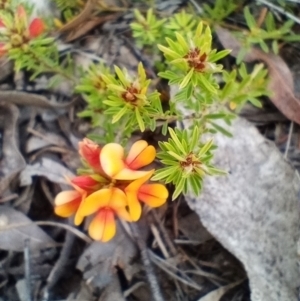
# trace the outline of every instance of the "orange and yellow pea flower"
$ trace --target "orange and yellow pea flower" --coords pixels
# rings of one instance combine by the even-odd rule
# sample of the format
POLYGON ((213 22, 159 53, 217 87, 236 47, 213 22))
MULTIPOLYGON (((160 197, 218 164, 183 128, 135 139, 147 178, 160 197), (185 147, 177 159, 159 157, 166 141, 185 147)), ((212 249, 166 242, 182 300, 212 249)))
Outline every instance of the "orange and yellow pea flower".
POLYGON ((80 155, 85 161, 94 171, 99 173, 103 173, 100 162, 100 154, 101 150, 100 146, 91 140, 87 138, 84 138, 83 141, 79 141, 79 153, 80 155))
POLYGON ((140 218, 142 210, 141 203, 139 202, 143 202, 149 206, 153 208, 161 206, 165 203, 168 197, 168 191, 164 185, 156 183, 154 184, 145 184, 146 180, 147 182, 153 174, 155 170, 151 170, 147 175, 132 182, 125 188, 125 192, 127 199, 129 210, 132 221, 136 221, 140 218))
POLYGON ((110 143, 101 148, 89 139, 84 139, 79 145, 79 152, 91 169, 98 174, 75 177, 71 182, 76 191, 71 193, 66 194, 60 193, 55 200, 55 205, 66 206, 56 210, 57 214, 63 216, 67 215, 62 209, 66 210, 69 216, 71 212, 76 213, 74 223, 80 225, 84 218, 90 215, 94 215, 88 229, 89 235, 96 240, 107 241, 114 237, 116 230, 115 216, 128 221, 136 221, 140 218, 142 210, 141 201, 152 207, 156 207, 160 206, 166 202, 168 195, 168 191, 163 184, 145 184, 153 174, 154 170, 146 171, 136 170, 148 165, 154 160, 156 152, 154 147, 149 145, 146 141, 140 140, 134 143, 130 149, 127 158, 123 147, 116 143, 110 143), (63 197, 68 197, 69 201, 63 201, 63 197))
POLYGON ((34 38, 40 36, 45 30, 45 25, 42 19, 38 18, 34 18, 31 22, 29 26, 29 32, 30 38, 34 38))
POLYGON ((76 213, 81 203, 85 198, 88 195, 96 190, 101 188, 102 185, 103 184, 96 180, 98 175, 93 176, 87 175, 79 176, 75 177, 71 180, 66 178, 67 182, 74 188, 74 190, 64 191, 60 192, 56 197, 54 203, 55 201, 55 213, 62 217, 69 217, 76 213))
POLYGON ((124 190, 127 197, 128 206, 130 214, 132 221, 136 221, 140 218, 142 210, 141 201, 151 207, 158 207, 164 204, 168 197, 168 191, 164 185, 160 184, 145 184, 146 181, 148 181, 155 171, 153 170, 143 177, 136 180, 130 183, 124 190))
POLYGON ((65 217, 69 217, 75 214, 77 211, 81 203, 86 197, 88 193, 87 191, 83 189, 69 181, 71 186, 73 186, 74 190, 63 191, 59 193, 56 197, 54 201, 55 205, 55 212, 58 216, 65 217))
POLYGON ((0 20, 0 30, 3 36, 9 40, 5 43, 4 42, 0 43, 0 56, 6 54, 9 49, 16 47, 21 47, 27 44, 30 40, 35 38, 39 36, 45 32, 45 24, 43 20, 39 18, 34 18, 29 24, 27 14, 24 7, 21 5, 18 7, 13 21, 9 20, 10 19, 4 20, 0 20))
POLYGON ((14 26, 18 33, 19 34, 25 35, 30 38, 34 38, 42 34, 45 30, 45 25, 42 19, 38 18, 34 18, 29 24, 28 22, 28 18, 27 13, 24 7, 25 6, 19 5, 15 16, 15 22, 14 26))
POLYGON ((131 221, 131 219, 126 207, 127 207, 127 199, 125 193, 120 189, 116 187, 111 188, 104 188, 97 191, 88 196, 81 204, 77 212, 78 215, 84 217, 95 214, 88 228, 89 235, 96 240, 100 240, 105 242, 113 238, 116 232, 116 228, 115 215, 122 219, 126 221, 131 221))
POLYGON ((133 144, 129 151, 127 158, 125 156, 124 148, 120 145, 116 143, 110 143, 104 146, 100 154, 100 162, 104 172, 111 178, 115 180, 134 180, 142 177, 146 175, 149 171, 144 171, 136 170, 150 164, 155 158, 156 152, 154 147, 150 145, 144 140, 139 140, 133 144))
POLYGON ((106 183, 105 179, 100 176, 96 174, 92 174, 94 175, 83 175, 75 177, 70 181, 71 183, 86 191, 94 192, 95 191, 101 188, 106 183))
POLYGON ((55 213, 62 217, 69 217, 75 214, 75 220, 76 224, 80 224, 84 218, 78 215, 78 210, 81 204, 88 195, 99 189, 103 186, 102 182, 98 180, 98 175, 83 175, 75 177, 71 180, 67 178, 66 179, 70 185, 74 188, 74 190, 64 191, 60 192, 56 197, 54 202, 55 204, 55 213))

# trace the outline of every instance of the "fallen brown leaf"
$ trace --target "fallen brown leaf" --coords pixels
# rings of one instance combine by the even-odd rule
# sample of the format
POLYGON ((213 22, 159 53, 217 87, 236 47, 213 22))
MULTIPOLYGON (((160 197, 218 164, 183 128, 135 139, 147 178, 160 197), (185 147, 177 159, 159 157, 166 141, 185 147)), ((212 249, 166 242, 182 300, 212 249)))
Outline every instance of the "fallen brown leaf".
POLYGON ((203 243, 213 238, 209 232, 204 227, 199 219, 199 218, 195 212, 193 212, 188 215, 183 217, 179 217, 178 222, 179 230, 190 240, 191 240, 199 244, 203 243))
POLYGON ((223 296, 231 289, 243 282, 245 280, 241 279, 243 280, 240 280, 225 286, 223 286, 213 291, 212 291, 199 299, 198 301, 220 301, 223 296))
POLYGON ((33 106, 37 107, 46 108, 60 109, 67 108, 73 105, 76 100, 77 99, 74 99, 70 102, 61 104, 49 99, 44 96, 31 93, 22 92, 18 91, 1 91, 0 96, 0 101, 4 102, 5 103, 9 103, 22 106, 33 106))
POLYGON ((2 195, 7 188, 20 171, 25 168, 26 164, 23 157, 19 151, 17 137, 17 130, 16 128, 19 116, 19 111, 17 107, 11 104, 3 102, 0 102, 0 129, 3 134, 2 149, 1 151, 2 155, 0 158, 0 195, 2 195))
POLYGON ((32 184, 32 176, 44 176, 50 181, 54 183, 67 184, 65 176, 71 178, 75 176, 69 169, 65 167, 61 164, 55 161, 45 157, 40 160, 40 161, 35 163, 31 165, 27 165, 20 175, 20 186, 27 186, 32 184))
POLYGON ((29 245, 30 249, 34 250, 52 246, 55 244, 51 237, 46 234, 39 226, 35 224, 25 215, 21 212, 9 207, 4 206, 0 206, 0 249, 4 250, 19 251, 23 251, 24 245, 25 240, 29 240, 29 245), (29 223, 20 227, 13 227, 14 224, 23 224, 29 223))
POLYGON ((104 289, 98 301, 126 301, 123 295, 121 288, 119 277, 115 274, 110 282, 104 289))
POLYGON ((18 294, 19 298, 20 301, 25 301, 29 299, 27 298, 29 295, 27 282, 25 278, 23 278, 18 280, 15 287, 18 294))
POLYGON ((50 132, 48 132, 42 129, 37 130, 31 129, 33 128, 29 128, 26 130, 34 135, 27 140, 26 145, 26 152, 29 153, 45 147, 51 145, 55 145, 59 147, 66 148, 68 147, 66 140, 63 136, 56 133, 50 132))
POLYGON ((75 29, 87 20, 90 19, 92 13, 95 8, 96 4, 98 0, 88 0, 88 1, 85 6, 81 13, 73 19, 68 23, 61 28, 60 28, 58 32, 60 33, 64 33, 75 29))
MULTIPOLYGON (((270 99, 279 110, 289 119, 299 124, 300 124, 300 99, 297 98, 294 93, 294 85, 292 73, 287 65, 281 57, 270 53, 266 53, 257 48, 252 47, 246 54, 243 60, 246 62, 262 61, 266 64, 269 71, 269 76, 270 78, 268 88, 271 93, 270 99)), ((232 35, 230 31, 217 26, 216 31, 217 35, 224 48, 232 49, 231 55, 236 58, 242 46, 238 40, 232 35)))
POLYGON ((7 56, 2 56, 0 59, 0 81, 2 81, 8 77, 9 75, 13 73, 13 62, 6 57, 7 56))
POLYGON ((95 288, 101 289, 108 285, 113 278, 116 271, 115 267, 117 266, 123 270, 128 281, 130 281, 134 273, 134 269, 131 261, 137 254, 137 249, 135 245, 122 228, 118 225, 117 235, 109 242, 105 243, 95 241, 83 252, 77 264, 77 268, 84 273, 84 279, 88 279, 91 286, 95 288))
POLYGON ((83 36, 95 27, 103 24, 108 21, 113 20, 119 17, 121 15, 115 13, 110 15, 95 17, 85 21, 86 22, 82 23, 69 32, 65 40, 67 43, 74 41, 74 40, 83 36))
POLYGON ((122 7, 120 7, 123 3, 118 1, 106 0, 101 1, 97 0, 88 0, 82 12, 61 28, 58 31, 59 34, 68 34, 65 38, 65 42, 70 42, 76 39, 85 35, 89 31, 95 27, 100 25, 108 21, 119 17, 123 11, 122 7), (95 16, 95 12, 110 13, 107 15, 95 16))
POLYGON ((67 301, 73 301, 94 300, 92 289, 90 287, 85 281, 81 281, 80 285, 73 289, 73 291, 71 292, 66 300, 67 301))

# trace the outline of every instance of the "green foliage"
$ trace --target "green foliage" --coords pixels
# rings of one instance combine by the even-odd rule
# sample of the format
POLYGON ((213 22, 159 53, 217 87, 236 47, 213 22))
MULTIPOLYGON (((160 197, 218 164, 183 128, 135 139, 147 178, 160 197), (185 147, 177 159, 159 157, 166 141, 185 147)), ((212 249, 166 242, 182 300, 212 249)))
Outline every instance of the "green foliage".
MULTIPOLYGON (((267 72, 261 64, 254 67, 250 73, 243 64, 238 69, 230 72, 224 71, 219 61, 229 54, 229 50, 218 51, 213 49, 211 29, 193 15, 182 11, 168 18, 157 18, 152 10, 148 10, 146 16, 135 10, 136 21, 130 25, 139 46, 153 47, 164 59, 160 63, 161 72, 157 75, 163 79, 167 79, 171 90, 171 99, 163 106, 159 93, 156 89, 154 81, 148 78, 143 64, 139 63, 135 76, 127 70, 114 65, 113 69, 103 64, 92 64, 86 71, 76 68, 71 56, 61 57, 54 39, 46 32, 31 37, 28 31, 28 23, 15 37, 10 30, 0 33, 0 46, 4 43, 6 54, 14 63, 17 70, 24 69, 30 70, 33 78, 45 72, 54 74, 50 84, 67 79, 74 83, 74 91, 82 96, 88 105, 78 116, 90 119, 95 130, 88 137, 102 144, 110 142, 126 143, 134 132, 155 131, 170 136, 167 142, 159 142, 161 150, 158 157, 165 166, 155 174, 153 179, 158 180, 175 185, 173 199, 190 189, 197 195, 201 192, 203 179, 207 175, 219 175, 225 173, 212 165, 213 151, 216 147, 211 140, 207 141, 204 134, 220 132, 230 137, 230 133, 221 125, 225 123, 229 125, 235 116, 233 110, 238 110, 248 101, 260 107, 259 97, 266 94, 267 72), (170 126, 173 121, 180 122, 187 118, 189 122, 189 129, 173 130, 170 126), (81 74, 78 84, 74 74, 81 74), (23 39, 24 35, 28 35, 31 39, 23 39)), ((206 9, 213 15, 220 11, 223 18, 233 10, 233 4, 226 7, 223 2, 218 0, 216 8, 206 9)), ((13 27, 15 23, 15 17, 12 11, 0 12, 0 19, 6 24, 13 27)), ((55 0, 61 10, 71 9, 72 3, 67 0, 55 0)), ((267 27, 270 33, 273 29, 272 20, 268 18, 267 27)), ((249 27, 254 26, 253 20, 246 11, 249 27)))
POLYGON ((131 23, 130 26, 132 30, 133 36, 136 40, 136 44, 140 47, 148 46, 152 46, 152 50, 156 52, 156 44, 166 44, 165 37, 167 37, 171 39, 175 39, 178 33, 185 37, 186 37, 194 33, 198 25, 200 20, 197 16, 187 13, 183 10, 167 18, 163 18, 159 19, 155 16, 153 10, 149 9, 147 12, 146 16, 144 16, 137 10, 134 11, 136 21, 131 23))
POLYGON ((54 0, 57 6, 60 10, 73 9, 75 9, 79 7, 84 5, 87 1, 83 0, 54 0))
POLYGON ((109 77, 114 77, 110 70, 105 65, 101 63, 102 64, 92 64, 84 74, 81 78, 80 82, 76 87, 76 92, 83 96, 88 105, 87 109, 79 114, 80 117, 90 117, 93 127, 101 126, 102 122, 101 117, 103 113, 107 106, 102 102, 108 98, 108 92, 106 83, 102 77, 103 74, 109 77))
POLYGON ((62 59, 59 54, 58 48, 54 38, 47 36, 46 22, 42 19, 34 20, 39 22, 32 30, 31 25, 30 16, 31 8, 27 6, 15 6, 12 4, 11 9, 3 10, 0 11, 0 19, 3 23, 3 28, 0 33, 0 44, 3 48, 3 53, 8 55, 9 59, 14 61, 15 70, 18 71, 24 69, 31 71, 32 73, 31 79, 33 79, 42 73, 48 72, 56 74, 56 78, 59 75, 70 80, 73 80, 73 63, 67 58, 64 63, 65 64, 62 68, 62 59))
POLYGON ((136 124, 143 133, 147 124, 150 128, 151 123, 151 113, 152 109, 157 108, 162 114, 162 109, 161 109, 158 91, 150 92, 148 90, 151 80, 147 79, 144 67, 141 62, 138 67, 138 74, 137 78, 131 78, 126 70, 121 70, 119 67, 115 66, 115 70, 117 78, 105 75, 103 75, 103 79, 106 83, 109 91, 108 99, 103 102, 109 107, 106 111, 106 114, 112 115, 112 124, 123 118, 126 118, 126 126, 135 128, 136 124))
POLYGON ((209 27, 204 28, 203 23, 200 22, 195 32, 193 37, 187 40, 179 33, 176 34, 176 41, 166 38, 169 47, 158 45, 159 49, 164 53, 165 57, 171 68, 164 72, 160 72, 159 76, 163 78, 168 79, 170 84, 178 84, 180 91, 175 96, 175 101, 183 99, 187 101, 191 99, 193 90, 196 86, 201 88, 203 93, 208 94, 217 94, 218 86, 212 74, 222 72, 222 66, 214 63, 230 53, 229 49, 218 52, 211 49, 212 39, 211 32, 209 27))
POLYGON ((241 64, 239 68, 232 71, 230 73, 226 72, 223 73, 223 78, 225 84, 221 90, 219 90, 219 95, 220 101, 229 105, 233 109, 241 109, 244 104, 249 100, 254 106, 261 107, 261 104, 258 98, 264 95, 269 95, 269 91, 267 89, 267 78, 268 72, 264 68, 263 64, 259 64, 255 65, 251 73, 247 72, 245 64, 241 64))
POLYGON ((130 26, 133 32, 133 37, 136 38, 137 45, 141 47, 150 45, 151 47, 155 43, 162 39, 162 32, 164 24, 167 20, 165 18, 158 20, 154 14, 152 8, 147 11, 146 17, 141 14, 139 10, 135 9, 134 14, 137 22, 131 22, 130 26))
MULTIPOLYGON (((213 133, 219 131, 227 135, 231 135, 217 123, 219 118, 230 124, 234 116, 223 104, 238 99, 238 81, 235 82, 237 90, 232 92, 231 85, 222 95, 214 74, 223 72, 222 66, 215 63, 228 54, 228 50, 218 52, 212 49, 212 37, 209 27, 205 27, 201 22, 197 24, 192 15, 182 12, 173 16, 171 21, 164 25, 170 32, 174 30, 173 40, 167 36, 165 46, 161 44, 157 46, 165 55, 167 66, 166 70, 157 75, 168 80, 170 85, 180 89, 171 101, 169 111, 164 111, 158 93, 155 89, 150 92, 151 82, 148 78, 141 63, 138 68, 137 77, 132 78, 126 70, 122 70, 115 66, 115 74, 98 67, 93 69, 93 73, 87 76, 77 90, 85 93, 85 97, 89 105, 87 114, 93 113, 93 106, 106 115, 111 115, 111 126, 116 125, 115 130, 120 127, 119 122, 123 122, 123 129, 155 130, 158 124, 162 125, 161 129, 163 134, 167 133, 168 125, 170 121, 188 118, 192 121, 191 129, 182 131, 169 129, 171 137, 167 144, 160 142, 161 152, 159 157, 166 166, 153 177, 175 185, 174 199, 182 192, 190 188, 197 195, 201 191, 203 176, 223 173, 210 165, 212 144, 200 142, 202 133, 209 131, 213 133), (184 116, 180 110, 179 103, 191 111, 191 116, 184 116), (181 34, 176 31, 183 25, 187 25, 188 29, 181 34), (102 88, 95 91, 95 83, 102 88), (187 164, 191 159, 193 167, 187 164), (192 136, 194 143, 187 138, 192 136), (101 84, 96 79, 97 77, 101 79, 101 84), (219 108, 215 109, 218 102, 220 104, 219 108), (97 69, 100 74, 95 77, 97 69)), ((152 13, 147 15, 149 21, 152 17, 152 13)), ((142 38, 143 45, 146 39, 142 38)))
POLYGON ((165 37, 170 37, 168 38, 173 39, 176 37, 176 33, 178 33, 185 37, 187 37, 195 32, 196 29, 200 21, 199 17, 195 15, 187 13, 185 10, 180 11, 182 12, 177 13, 170 17, 169 17, 167 22, 164 27, 164 32, 163 32, 165 37))
POLYGON ((156 129, 158 120, 163 121, 163 126, 165 133, 167 128, 168 122, 173 117, 170 110, 166 111, 163 110, 159 94, 156 90, 150 91, 151 80, 147 79, 144 66, 140 63, 138 67, 137 77, 133 77, 129 75, 126 69, 121 70, 119 67, 115 66, 115 73, 112 73, 108 68, 103 65, 92 65, 86 75, 82 78, 81 82, 76 88, 77 92, 83 93, 88 105, 87 109, 80 114, 81 117, 91 117, 94 126, 99 126, 104 127, 107 133, 111 133, 109 142, 114 141, 115 136, 121 126, 123 131, 122 138, 129 137, 132 132, 138 129, 143 132, 146 128, 153 131, 156 129))
POLYGON ((289 12, 293 14, 298 7, 298 5, 297 0, 288 0, 290 1, 284 0, 277 0, 278 5, 282 7, 286 12, 289 12))
POLYGON ((219 175, 226 174, 225 172, 214 167, 210 163, 213 157, 212 151, 214 147, 212 139, 203 144, 199 144, 201 134, 198 127, 196 126, 191 130, 182 130, 169 128, 170 137, 167 142, 160 142, 159 145, 162 151, 156 156, 167 166, 157 171, 152 180, 162 180, 166 183, 172 183, 176 187, 172 197, 173 200, 179 196, 182 192, 186 193, 189 189, 196 195, 200 194, 202 187, 203 178, 207 175, 219 175))
POLYGON ((5 10, 9 9, 9 8, 11 5, 11 0, 0 0, 0 10, 5 10))
MULTIPOLYGON (((209 6, 208 4, 204 3, 203 5, 204 13, 204 17, 214 22, 218 22, 219 23, 222 21, 227 17, 233 12, 235 11, 238 6, 238 4, 236 0, 215 0, 213 6, 209 6)), ((244 1, 240 1, 238 2, 242 2, 244 1)))
POLYGON ((54 0, 55 4, 56 4, 58 9, 61 11, 63 19, 68 22, 69 21, 75 17, 77 15, 78 15, 83 8, 87 1, 85 0, 54 0))
POLYGON ((23 47, 22 49, 14 48, 9 50, 9 55, 11 59, 15 61, 15 69, 18 71, 22 69, 30 70, 34 72, 31 78, 32 80, 41 73, 49 71, 53 71, 53 68, 60 66, 58 61, 59 55, 52 38, 44 38, 46 39, 41 38, 30 42, 27 48, 23 47), (44 65, 40 64, 41 58, 41 54, 47 52, 47 58, 43 54, 43 59, 44 65))
POLYGON ((288 20, 281 25, 282 26, 277 26, 273 15, 271 12, 268 12, 266 17, 261 27, 257 25, 257 23, 254 17, 251 13, 249 7, 244 7, 244 15, 247 26, 249 28, 249 32, 245 34, 245 32, 241 33, 237 33, 237 35, 243 44, 243 48, 240 52, 237 58, 237 62, 239 63, 243 60, 244 55, 249 48, 254 45, 259 45, 264 52, 269 52, 271 48, 274 53, 278 55, 278 43, 281 41, 291 42, 292 41, 300 41, 300 35, 297 35, 292 32, 292 27, 295 23, 291 20, 288 20))

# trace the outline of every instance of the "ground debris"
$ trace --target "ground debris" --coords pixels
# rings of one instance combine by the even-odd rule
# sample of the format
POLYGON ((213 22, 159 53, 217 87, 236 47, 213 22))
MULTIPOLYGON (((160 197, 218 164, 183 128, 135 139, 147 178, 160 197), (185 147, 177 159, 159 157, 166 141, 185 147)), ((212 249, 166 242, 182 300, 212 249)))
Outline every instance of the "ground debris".
POLYGON ((299 271, 297 267, 297 255, 296 248, 299 237, 299 215, 298 194, 300 187, 300 182, 295 170, 283 157, 273 143, 263 139, 263 138, 254 127, 244 120, 238 119, 231 128, 233 135, 232 140, 220 135, 215 136, 218 147, 215 159, 218 165, 228 171, 228 175, 223 177, 210 177, 205 180, 203 194, 197 199, 189 195, 185 196, 189 205, 199 216, 203 224, 210 232, 219 241, 244 264, 250 283, 252 301, 261 300, 272 301, 297 300, 297 288, 299 284, 299 271))
MULTIPOLYGON (((89 118, 79 118, 77 114, 83 111, 87 102, 73 91, 74 82, 60 79, 57 87, 49 87, 50 74, 44 74, 32 81, 27 71, 14 72, 13 67, 4 57, 0 62, 0 293, 0 301, 52 301, 59 300, 74 301, 153 301, 138 245, 128 224, 118 225, 117 236, 109 243, 92 242, 85 232, 85 227, 75 228, 72 220, 62 220, 53 213, 54 196, 63 189, 69 189, 65 177, 72 177, 82 164, 78 155, 78 142, 88 134, 102 135, 104 133, 93 132, 89 118), (25 239, 29 239, 30 257, 25 261, 25 239), (70 245, 66 237, 72 237, 70 245)), ((203 195, 197 200, 188 195, 184 198, 168 203, 158 210, 144 209, 140 231, 165 301, 250 301, 250 293, 247 276, 252 290, 252 301, 293 301, 299 277, 296 267, 296 242, 298 235, 297 183, 294 170, 282 157, 270 141, 266 141, 251 124, 239 119, 233 129, 234 139, 216 141, 219 147, 216 165, 229 171, 228 177, 211 178, 206 181, 203 195), (278 291, 282 299, 271 296, 278 291)), ((117 65, 128 69, 130 75, 135 75, 138 62, 142 61, 155 84, 159 55, 137 47, 131 35, 129 24, 133 17, 133 8, 139 8, 143 14, 147 8, 146 1, 123 0, 107 1, 88 0, 82 13, 58 30, 56 36, 63 62, 67 53, 84 71, 93 63, 103 63, 108 66, 117 65), (95 15, 95 4, 108 3, 107 10, 95 15)), ((272 99, 280 111, 267 99, 262 100, 264 109, 257 109, 247 104, 241 114, 257 126, 265 137, 274 141, 281 152, 285 152, 300 171, 300 135, 298 125, 292 126, 287 117, 299 124, 299 100, 293 90, 293 78, 290 70, 281 58, 254 50, 245 58, 252 62, 262 59, 268 67, 271 75, 272 99)), ((157 1, 152 1, 159 16, 167 16, 183 8, 203 6, 201 1, 157 1)), ((222 44, 232 49, 235 56, 240 46, 226 36, 224 32, 216 30, 222 44)), ((159 133, 146 132, 142 137, 157 144, 159 133)), ((171 98, 169 89, 161 88, 163 105, 167 104, 171 98)), ((230 69, 235 67, 232 58, 224 63, 230 69)), ((141 133, 135 133, 134 140, 141 139, 141 133)), ((234 26, 239 23, 239 11, 234 26)), ((162 80, 157 85, 167 86, 162 80)))
POLYGON ((25 161, 22 155, 19 150, 18 145, 19 143, 18 138, 18 134, 17 123, 19 115, 19 111, 17 107, 13 105, 4 102, 0 102, 0 136, 1 141, 0 150, 0 196, 4 195, 5 191, 18 174, 25 166, 25 161))
POLYGON ((34 250, 37 249, 50 247, 54 245, 54 241, 39 227, 35 224, 26 216, 20 212, 12 208, 4 206, 0 206, 0 245, 2 250, 21 251, 24 249, 24 244, 26 240, 30 240, 30 248, 34 250))
MULTIPOLYGON (((294 82, 292 73, 288 66, 281 57, 270 53, 266 53, 259 49, 252 47, 246 54, 243 60, 248 63, 258 61, 264 62, 268 67, 270 80, 268 85, 269 91, 271 91, 270 99, 279 110, 289 119, 300 124, 300 99, 295 96, 294 91, 294 82)), ((241 49, 241 45, 228 30, 220 27, 216 31, 219 39, 225 48, 232 49, 231 55, 236 57, 241 49)))

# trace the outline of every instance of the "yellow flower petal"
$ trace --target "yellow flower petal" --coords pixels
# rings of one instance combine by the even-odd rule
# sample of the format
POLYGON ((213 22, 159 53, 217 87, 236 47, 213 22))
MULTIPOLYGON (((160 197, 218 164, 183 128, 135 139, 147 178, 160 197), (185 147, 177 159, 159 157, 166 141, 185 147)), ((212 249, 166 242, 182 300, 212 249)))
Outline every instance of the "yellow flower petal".
POLYGON ((134 169, 138 169, 145 166, 149 164, 154 160, 156 155, 156 151, 154 147, 150 145, 145 141, 143 140, 139 140, 133 144, 125 161, 129 168, 134 169))
POLYGON ((152 175, 153 175, 154 171, 154 169, 150 171, 145 175, 145 176, 134 181, 128 185, 125 189, 125 193, 126 193, 129 210, 130 216, 132 220, 133 221, 137 221, 140 217, 142 212, 142 208, 137 196, 138 191, 142 184, 149 180, 152 175))
POLYGON ((132 221, 137 221, 140 217, 142 212, 142 208, 140 203, 137 197, 137 192, 135 191, 129 191, 126 193, 130 217, 132 221))
POLYGON ((94 213, 99 209, 108 205, 112 195, 112 189, 107 188, 103 188, 91 194, 87 197, 85 199, 80 206, 78 210, 78 216, 80 216, 84 217, 94 213))
POLYGON ((104 242, 108 241, 114 237, 116 232, 116 225, 114 216, 114 212, 110 209, 104 208, 98 212, 90 224, 88 230, 90 236, 95 240, 100 240, 104 242))
POLYGON ((113 178, 118 173, 125 167, 125 164, 123 160, 124 154, 124 150, 122 146, 116 143, 109 143, 104 146, 100 154, 100 158, 101 166, 104 172, 109 176, 113 178))
POLYGON ((111 188, 112 192, 111 197, 109 201, 107 206, 111 208, 116 211, 119 209, 117 208, 125 208, 127 204, 127 199, 125 194, 121 189, 117 188, 111 188))
POLYGON ((135 180, 143 177, 147 175, 149 171, 139 171, 133 170, 126 168, 123 169, 113 177, 113 179, 118 180, 135 180))
POLYGON ((231 102, 230 101, 229 106, 231 110, 235 110, 237 108, 237 104, 233 102, 231 102))
POLYGON ((84 203, 84 198, 83 200, 80 204, 79 207, 76 212, 74 219, 74 223, 77 227, 78 226, 83 222, 84 218, 84 216, 82 216, 80 212, 82 211, 81 207, 82 207, 84 203))
POLYGON ((62 21, 57 18, 54 18, 53 22, 56 28, 57 27, 59 29, 63 27, 65 25, 61 22, 62 21))
POLYGON ((120 207, 116 209, 115 210, 116 216, 117 214, 119 218, 129 222, 133 221, 132 220, 132 219, 129 213, 126 209, 125 207, 120 207))
POLYGON ((148 143, 144 140, 138 140, 132 145, 129 151, 128 155, 126 159, 126 163, 128 164, 132 163, 137 156, 148 146, 148 143))
POLYGON ((150 178, 153 174, 155 170, 153 169, 154 170, 147 171, 147 173, 142 177, 135 180, 128 185, 125 189, 125 193, 129 191, 133 191, 137 192, 138 190, 141 186, 143 184, 148 180, 150 179, 150 178))
POLYGON ((71 190, 73 191, 63 191, 58 194, 55 198, 54 202, 56 206, 62 205, 70 202, 79 197, 81 198, 81 194, 77 191, 75 190, 71 190))
POLYGON ((84 218, 85 217, 78 214, 78 209, 77 211, 74 218, 74 223, 77 227, 78 226, 83 222, 84 218))
POLYGON ((140 187, 140 188, 137 195, 138 199, 142 201, 151 207, 158 207, 164 204, 168 198, 168 194, 169 194, 167 189, 164 185, 160 184, 145 184, 140 187))
POLYGON ((81 196, 78 197, 69 202, 56 206, 54 210, 55 214, 61 217, 69 217, 73 215, 77 210, 81 202, 81 196))

